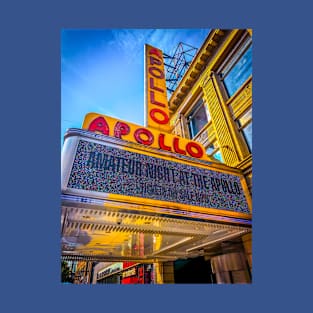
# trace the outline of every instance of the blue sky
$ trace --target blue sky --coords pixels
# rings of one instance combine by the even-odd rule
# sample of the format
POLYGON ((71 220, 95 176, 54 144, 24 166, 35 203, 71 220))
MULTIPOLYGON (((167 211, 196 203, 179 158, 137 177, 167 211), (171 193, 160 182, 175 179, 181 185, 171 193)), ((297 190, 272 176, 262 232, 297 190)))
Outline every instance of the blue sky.
POLYGON ((72 30, 68 29, 61 32, 61 140, 63 144, 63 137, 67 128, 81 128, 85 116, 89 111, 107 115, 140 125, 144 125, 144 44, 149 44, 160 49, 166 54, 173 55, 180 41, 195 47, 199 48, 208 34, 210 29, 126 29, 72 30))

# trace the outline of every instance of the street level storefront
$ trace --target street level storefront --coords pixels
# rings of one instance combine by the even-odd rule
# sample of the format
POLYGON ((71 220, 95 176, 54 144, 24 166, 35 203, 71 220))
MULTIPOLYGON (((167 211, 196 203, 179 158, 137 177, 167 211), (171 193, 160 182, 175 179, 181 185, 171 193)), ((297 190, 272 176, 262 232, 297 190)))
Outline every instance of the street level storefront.
MULTIPOLYGON (((81 129, 69 129, 65 135, 62 156, 62 211, 61 215, 62 233, 62 259, 74 261, 123 263, 123 268, 112 272, 104 268, 96 280, 100 283, 150 283, 154 284, 173 283, 251 283, 251 233, 252 221, 251 184, 252 162, 248 130, 252 120, 240 118, 252 106, 247 92, 238 98, 243 87, 239 84, 236 88, 229 83, 228 105, 233 105, 234 111, 225 111, 225 104, 219 93, 212 96, 212 92, 218 92, 213 76, 206 73, 210 70, 227 66, 221 61, 231 52, 235 61, 234 54, 238 49, 243 56, 249 47, 249 33, 243 30, 226 31, 212 30, 204 44, 199 50, 188 70, 167 104, 163 56, 161 50, 146 45, 146 117, 145 127, 96 113, 87 113, 81 129), (230 119, 232 113, 236 117, 235 122, 230 119), (243 41, 245 49, 239 47, 243 41)), ((251 82, 251 76, 243 80, 244 87, 251 82)), ((227 73, 232 71, 228 65, 227 73)))
POLYGON ((96 283, 101 284, 119 284, 121 283, 121 279, 120 272, 123 268, 123 263, 121 262, 117 262, 107 266, 106 266, 98 272, 93 272, 96 277, 96 283))
POLYGON ((94 267, 99 269, 94 272, 94 277, 93 281, 97 284, 151 284, 153 281, 153 264, 142 264, 134 262, 130 262, 124 261, 126 262, 104 263, 99 263, 94 267))

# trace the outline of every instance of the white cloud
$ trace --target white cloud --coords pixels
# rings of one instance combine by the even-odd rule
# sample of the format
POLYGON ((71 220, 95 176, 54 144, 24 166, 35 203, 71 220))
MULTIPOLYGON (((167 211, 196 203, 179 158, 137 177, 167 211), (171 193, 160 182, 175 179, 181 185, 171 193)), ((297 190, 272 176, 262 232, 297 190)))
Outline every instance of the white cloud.
POLYGON ((112 34, 122 52, 133 57, 129 60, 133 61, 139 58, 137 56, 143 56, 143 48, 146 43, 161 49, 165 54, 173 55, 179 42, 183 42, 192 46, 194 45, 197 49, 209 32, 209 29, 123 29, 119 30, 112 30, 112 34))
MULTIPOLYGON (((172 54, 175 52, 178 42, 183 40, 179 38, 184 38, 187 30, 163 29, 124 29, 120 30, 111 30, 115 41, 121 51, 127 56, 129 61, 136 62, 137 59, 140 63, 144 53, 144 44, 149 44, 156 47, 160 49, 164 52, 168 54, 172 54)), ((109 44, 113 45, 113 41, 109 44)))
MULTIPOLYGON (((146 41, 146 39, 149 35, 150 31, 137 29, 125 29, 121 30, 112 30, 112 33, 117 44, 121 51, 126 55, 128 60, 133 62, 139 59, 143 54, 143 47, 146 41)), ((141 60, 137 62, 143 62, 141 60)))

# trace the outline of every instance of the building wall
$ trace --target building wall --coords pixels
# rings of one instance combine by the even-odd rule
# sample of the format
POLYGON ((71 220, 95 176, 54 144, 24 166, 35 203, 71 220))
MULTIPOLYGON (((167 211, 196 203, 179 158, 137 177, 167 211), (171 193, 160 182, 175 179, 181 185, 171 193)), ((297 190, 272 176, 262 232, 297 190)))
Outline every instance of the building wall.
MULTIPOLYGON (((218 151, 222 158, 222 162, 229 166, 241 169, 245 176, 251 194, 252 192, 252 152, 244 136, 242 128, 239 124, 244 117, 245 113, 252 112, 252 74, 243 82, 235 93, 229 96, 226 88, 223 82, 223 73, 227 71, 242 53, 247 46, 252 45, 251 30, 213 30, 210 35, 215 39, 214 44, 204 43, 201 49, 204 50, 212 49, 205 63, 202 64, 202 70, 198 72, 198 78, 194 79, 193 83, 188 85, 188 79, 182 80, 179 86, 169 101, 172 115, 171 116, 172 132, 180 136, 196 140, 202 143, 205 148, 209 148, 208 154, 212 155, 218 151), (188 121, 192 113, 199 101, 202 101, 209 117, 208 121, 194 137, 192 135, 188 125, 188 121), (220 33, 219 40, 212 36, 215 32, 220 33)), ((188 71, 191 73, 196 72, 198 62, 190 66, 188 71)), ((252 125, 252 116, 251 114, 249 124, 252 125)), ((201 55, 201 51, 199 51, 196 57, 201 55)))
POLYGON ((154 279, 156 284, 171 284, 175 283, 174 278, 174 262, 170 261, 166 262, 162 262, 154 263, 154 271, 155 275, 154 279))
POLYGON ((247 266, 245 254, 236 252, 231 252, 233 253, 228 253, 211 258, 212 271, 215 275, 216 279, 216 283, 220 284, 229 283, 233 283, 235 284, 242 283, 242 284, 251 282, 249 272, 247 266))
MULTIPOLYGON (((200 142, 207 148, 212 144, 216 142, 216 146, 220 151, 224 163, 230 166, 242 169, 246 177, 249 187, 252 188, 251 177, 252 179, 252 154, 242 134, 238 121, 245 113, 252 109, 252 75, 247 78, 233 95, 229 96, 223 84, 222 74, 224 70, 236 55, 241 55, 240 46, 249 41, 251 45, 250 33, 246 30, 234 30, 230 31, 225 31, 225 34, 215 46, 211 53, 212 57, 208 59, 206 64, 198 75, 198 78, 185 94, 179 92, 179 90, 184 90, 184 82, 182 85, 169 101, 172 108, 172 132, 180 136, 194 139, 200 142), (199 102, 199 98, 203 101, 208 114, 211 118, 196 135, 192 137, 188 128, 188 118, 195 106, 199 102), (179 98, 179 105, 172 104, 179 98)), ((208 49, 207 45, 203 45, 202 49, 208 49)), ((192 73, 192 64, 190 70, 192 73)))

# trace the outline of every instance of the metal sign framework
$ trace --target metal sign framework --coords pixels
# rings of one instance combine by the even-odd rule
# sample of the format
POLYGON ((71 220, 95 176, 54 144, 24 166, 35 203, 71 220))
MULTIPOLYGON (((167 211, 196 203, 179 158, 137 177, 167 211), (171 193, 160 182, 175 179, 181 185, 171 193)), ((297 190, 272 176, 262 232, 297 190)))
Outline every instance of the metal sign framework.
POLYGON ((198 49, 192 46, 185 43, 180 42, 177 47, 173 55, 173 56, 163 53, 163 58, 164 56, 165 61, 164 65, 166 70, 166 76, 167 88, 169 95, 173 93, 177 86, 179 82, 187 70, 198 50, 198 49))

